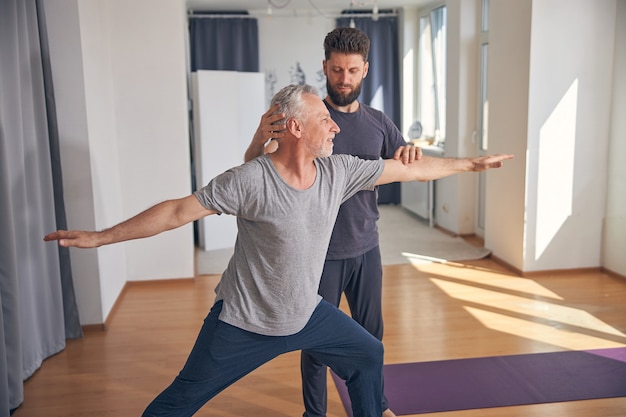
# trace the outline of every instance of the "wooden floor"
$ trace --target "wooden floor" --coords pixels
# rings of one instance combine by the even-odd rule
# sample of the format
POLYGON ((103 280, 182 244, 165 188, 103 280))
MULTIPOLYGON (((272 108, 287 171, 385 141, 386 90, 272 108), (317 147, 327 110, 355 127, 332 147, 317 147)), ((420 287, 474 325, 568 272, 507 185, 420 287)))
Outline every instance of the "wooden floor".
MULTIPOLYGON (((530 278, 519 277, 489 259, 464 263, 386 266, 384 270, 385 363, 397 363, 540 352, 626 346, 626 280, 598 272, 544 274, 530 278)), ((201 324, 212 303, 217 276, 202 276, 192 280, 134 284, 128 287, 106 331, 89 331, 82 340, 69 341, 64 351, 47 360, 34 376, 25 382, 25 403, 15 412, 14 417, 84 417, 139 416, 145 407, 176 375, 186 358, 201 324)), ((268 363, 226 390, 198 412, 198 416, 296 417, 302 415, 299 366, 299 353, 290 353, 268 363)), ((626 397, 573 402, 428 414, 420 416, 455 417, 543 417, 547 416, 580 417, 626 417, 626 397)), ((342 417, 346 415, 335 388, 329 378, 329 417, 342 417)))

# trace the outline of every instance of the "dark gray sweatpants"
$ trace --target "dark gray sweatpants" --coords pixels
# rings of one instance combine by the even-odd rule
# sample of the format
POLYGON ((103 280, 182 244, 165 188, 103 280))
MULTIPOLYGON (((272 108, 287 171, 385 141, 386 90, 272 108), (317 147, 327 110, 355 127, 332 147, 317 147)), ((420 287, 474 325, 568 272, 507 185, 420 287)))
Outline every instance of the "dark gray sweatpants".
POLYGON ((222 306, 222 301, 216 302, 207 317, 184 367, 169 387, 156 397, 144 412, 143 417, 171 416, 184 417, 191 416, 209 400, 233 383, 252 371, 280 354, 296 350, 305 350, 318 360, 328 364, 334 372, 346 380, 352 404, 352 409, 354 417, 378 417, 382 414, 381 399, 383 348, 381 343, 337 308, 322 300, 303 329, 294 335, 282 336, 267 336, 249 332, 223 322, 218 319, 222 306))
MULTIPOLYGON (((382 300, 382 265, 379 245, 359 257, 339 260, 326 260, 319 288, 319 293, 325 300, 337 307, 344 292, 353 319, 380 341, 383 336, 382 300)), ((327 368, 325 364, 303 351, 301 357, 302 387, 305 410, 304 417, 325 417, 327 409, 327 368)), ((389 408, 387 399, 382 392, 382 410, 389 408)))

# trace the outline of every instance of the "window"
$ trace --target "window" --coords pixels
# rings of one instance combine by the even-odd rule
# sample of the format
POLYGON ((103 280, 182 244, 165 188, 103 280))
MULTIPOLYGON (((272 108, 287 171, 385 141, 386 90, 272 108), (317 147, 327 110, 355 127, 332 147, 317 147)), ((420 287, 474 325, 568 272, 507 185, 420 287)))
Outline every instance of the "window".
POLYGON ((445 140, 446 112, 446 6, 440 6, 429 11, 420 17, 419 38, 418 73, 418 117, 423 127, 423 136, 433 140, 436 145, 442 146, 445 140))
POLYGON ((480 87, 479 124, 480 146, 480 151, 486 151, 488 147, 488 114, 489 114, 487 90, 487 69, 489 42, 488 41, 488 16, 489 0, 482 0, 482 19, 480 41, 480 87))
MULTIPOLYGON (((488 19, 489 15, 489 0, 482 0, 482 5, 480 43, 480 65, 479 72, 480 76, 479 83, 478 130, 479 137, 478 150, 479 154, 485 154, 488 148, 488 126, 489 108, 487 78, 487 69, 488 59, 489 41, 488 37, 489 23, 488 19)), ((476 233, 481 236, 484 235, 485 219, 485 211, 484 207, 486 182, 486 173, 479 173, 478 200, 476 226, 476 233)))

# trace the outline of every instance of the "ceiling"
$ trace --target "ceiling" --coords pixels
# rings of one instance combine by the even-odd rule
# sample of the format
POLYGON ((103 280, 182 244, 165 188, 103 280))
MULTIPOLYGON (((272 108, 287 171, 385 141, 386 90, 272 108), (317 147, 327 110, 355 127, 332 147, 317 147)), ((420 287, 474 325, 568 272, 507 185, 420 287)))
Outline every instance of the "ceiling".
POLYGON ((333 10, 350 9, 351 5, 354 10, 371 10, 376 2, 380 10, 381 9, 408 7, 414 8, 428 4, 433 3, 433 0, 186 0, 188 9, 199 10, 203 10, 222 11, 227 10, 231 11, 238 10, 267 10, 271 4, 273 12, 315 11, 318 10, 333 10))

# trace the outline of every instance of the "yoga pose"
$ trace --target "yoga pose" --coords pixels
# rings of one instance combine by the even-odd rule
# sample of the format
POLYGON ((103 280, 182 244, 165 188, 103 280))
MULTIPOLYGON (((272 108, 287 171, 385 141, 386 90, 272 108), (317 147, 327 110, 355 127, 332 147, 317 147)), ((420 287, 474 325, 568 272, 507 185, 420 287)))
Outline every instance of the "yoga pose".
POLYGON ((333 141, 339 129, 314 88, 309 86, 290 85, 282 89, 272 100, 285 116, 285 132, 278 150, 220 174, 199 190, 186 197, 162 202, 111 228, 100 231, 57 231, 44 236, 46 241, 56 240, 61 246, 87 248, 152 236, 213 214, 237 215, 238 235, 233 255, 216 288, 216 300, 205 321, 184 367, 169 386, 154 399, 144 412, 143 416, 191 416, 208 401, 231 384, 278 355, 295 350, 304 350, 331 369, 347 382, 354 417, 380 417, 383 411, 381 407, 383 352, 382 343, 333 305, 323 300, 317 293, 325 256, 335 220, 341 203, 360 190, 395 181, 430 180, 465 171, 479 171, 502 166, 503 161, 513 156, 507 154, 461 159, 423 158, 407 166, 398 160, 363 160, 349 155, 332 155, 333 141))
MULTIPOLYGON (((367 35, 359 29, 339 27, 328 33, 324 40, 325 58, 322 63, 326 79, 327 93, 324 102, 332 117, 341 130, 336 136, 333 153, 353 155, 363 159, 394 158, 409 163, 421 157, 420 148, 409 146, 396 126, 384 113, 358 101, 363 81, 368 74, 370 41, 367 35)), ((338 307, 343 293, 346 297, 352 317, 377 339, 383 340, 382 296, 382 268, 377 221, 379 217, 377 189, 360 191, 341 205, 332 234, 320 282, 319 293, 325 300, 338 307)), ((301 356, 302 386, 305 410, 304 417, 325 417, 327 408, 327 367, 305 351, 301 356)), ((279 146, 283 126, 275 124, 283 116, 275 113, 278 108, 272 107, 264 115, 244 158, 249 160, 265 152, 271 152, 279 146)), ((383 390, 383 417, 393 417, 383 390)))

